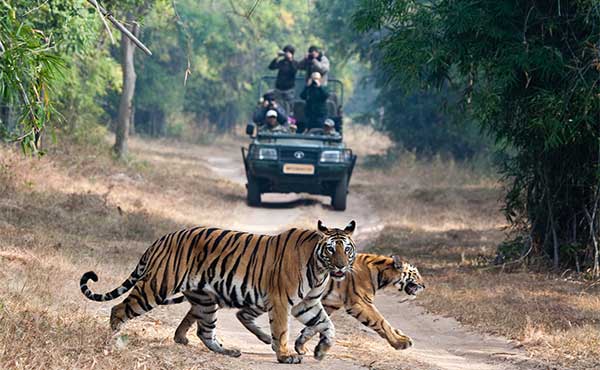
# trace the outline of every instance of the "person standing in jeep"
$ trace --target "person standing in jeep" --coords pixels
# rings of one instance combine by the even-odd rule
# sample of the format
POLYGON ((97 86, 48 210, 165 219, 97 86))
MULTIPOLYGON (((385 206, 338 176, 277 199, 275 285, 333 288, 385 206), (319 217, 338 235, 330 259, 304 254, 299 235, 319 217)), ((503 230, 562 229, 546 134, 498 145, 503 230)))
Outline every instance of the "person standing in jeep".
POLYGON ((309 47, 308 52, 305 58, 298 63, 298 69, 306 71, 305 81, 306 79, 308 81, 314 72, 319 72, 321 76, 321 83, 323 86, 327 85, 327 74, 330 69, 330 63, 327 57, 320 51, 318 47, 313 45, 309 47))
POLYGON ((305 113, 306 117, 305 127, 303 127, 303 131, 307 131, 315 128, 322 129, 324 121, 327 119, 327 107, 326 102, 330 94, 327 88, 322 85, 322 77, 320 73, 315 71, 307 81, 306 85, 300 96, 300 97, 306 101, 305 113))
POLYGON ((272 60, 268 67, 271 70, 278 70, 275 86, 275 93, 280 101, 285 107, 288 112, 290 112, 295 96, 295 80, 298 69, 298 62, 294 58, 295 48, 291 45, 286 45, 278 54, 276 58, 272 60))

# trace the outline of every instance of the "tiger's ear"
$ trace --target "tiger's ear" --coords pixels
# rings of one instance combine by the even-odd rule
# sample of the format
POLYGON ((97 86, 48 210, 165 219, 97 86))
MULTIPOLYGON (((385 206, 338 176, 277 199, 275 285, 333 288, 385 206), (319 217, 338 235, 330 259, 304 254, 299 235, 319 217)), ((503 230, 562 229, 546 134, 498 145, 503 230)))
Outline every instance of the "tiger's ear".
POLYGON ((394 268, 401 270, 403 266, 403 263, 401 259, 398 255, 394 255, 392 256, 394 264, 394 268))
POLYGON ((355 230, 356 226, 356 222, 353 220, 345 227, 344 232, 349 235, 352 235, 355 230))
POLYGON ((326 233, 330 230, 325 226, 324 226, 322 221, 320 220, 318 220, 318 224, 317 225, 318 231, 320 231, 322 233, 326 233))

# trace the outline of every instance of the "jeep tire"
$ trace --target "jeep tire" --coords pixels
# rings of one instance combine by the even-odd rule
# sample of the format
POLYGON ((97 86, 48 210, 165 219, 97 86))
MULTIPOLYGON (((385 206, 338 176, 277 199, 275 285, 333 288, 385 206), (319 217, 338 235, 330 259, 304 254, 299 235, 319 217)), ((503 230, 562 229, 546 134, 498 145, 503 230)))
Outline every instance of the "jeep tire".
POLYGON ((337 183, 333 192, 332 197, 331 204, 334 210, 341 211, 345 211, 346 207, 348 188, 348 176, 344 175, 341 180, 337 183))
POLYGON ((253 207, 257 207, 261 205, 261 195, 258 183, 252 176, 248 176, 247 183, 247 205, 253 207))

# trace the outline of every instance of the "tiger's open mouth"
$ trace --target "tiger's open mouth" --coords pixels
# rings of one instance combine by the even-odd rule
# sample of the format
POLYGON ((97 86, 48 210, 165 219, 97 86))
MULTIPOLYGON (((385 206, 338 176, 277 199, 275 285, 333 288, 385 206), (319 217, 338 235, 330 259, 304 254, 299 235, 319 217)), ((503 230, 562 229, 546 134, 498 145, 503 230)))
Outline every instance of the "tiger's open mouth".
POLYGON ((341 270, 338 270, 334 271, 330 271, 330 276, 335 279, 342 280, 340 279, 344 279, 345 275, 345 273, 341 270))
POLYGON ((424 287, 415 283, 411 282, 410 282, 405 286, 404 290, 406 294, 411 295, 416 295, 421 292, 424 288, 424 287))

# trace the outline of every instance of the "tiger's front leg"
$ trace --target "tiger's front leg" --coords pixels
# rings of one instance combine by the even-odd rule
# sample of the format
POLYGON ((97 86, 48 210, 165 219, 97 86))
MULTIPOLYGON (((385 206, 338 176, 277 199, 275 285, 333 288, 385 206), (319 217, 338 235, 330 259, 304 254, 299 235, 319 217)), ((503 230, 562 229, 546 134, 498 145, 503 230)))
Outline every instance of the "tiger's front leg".
POLYGON ((305 343, 318 333, 320 334, 320 339, 314 351, 314 357, 318 360, 322 360, 333 344, 335 335, 335 328, 324 308, 321 303, 320 297, 309 299, 305 299, 292 308, 292 315, 306 326, 301 332, 295 342, 295 350, 300 354, 306 354, 305 343))
POLYGON ((398 329, 393 328, 382 315, 373 304, 369 304, 364 302, 355 303, 346 308, 347 313, 353 316, 364 325, 369 327, 379 334, 382 338, 386 339, 391 346, 396 349, 406 349, 412 346, 412 340, 398 329))
POLYGON ((291 353, 288 349, 288 317, 289 307, 287 301, 283 302, 276 300, 270 310, 268 311, 272 338, 272 342, 271 345, 276 354, 278 362, 283 363, 295 364, 301 362, 302 358, 301 356, 291 353))

